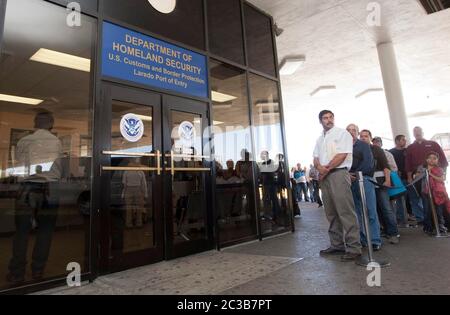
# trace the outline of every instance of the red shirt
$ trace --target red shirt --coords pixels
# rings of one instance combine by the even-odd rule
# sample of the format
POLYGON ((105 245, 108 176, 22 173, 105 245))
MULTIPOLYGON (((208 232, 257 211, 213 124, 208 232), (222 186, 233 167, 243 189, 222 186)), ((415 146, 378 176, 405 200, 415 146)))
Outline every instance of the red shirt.
POLYGON ((406 152, 405 171, 408 172, 415 172, 418 167, 425 164, 427 155, 431 152, 436 152, 439 156, 439 166, 444 169, 448 167, 448 162, 444 153, 442 149, 439 144, 433 141, 424 140, 420 144, 417 140, 407 148, 406 152))
MULTIPOLYGON (((429 180, 430 182, 431 191, 433 196, 433 199, 436 205, 445 205, 447 204, 449 200, 445 185, 445 183, 437 180, 434 178, 430 176, 429 180)), ((444 175, 444 171, 441 168, 437 167, 433 167, 430 171, 431 174, 437 177, 441 177, 444 175)), ((425 184, 423 193, 427 194, 428 196, 429 192, 429 189, 427 184, 425 184)))

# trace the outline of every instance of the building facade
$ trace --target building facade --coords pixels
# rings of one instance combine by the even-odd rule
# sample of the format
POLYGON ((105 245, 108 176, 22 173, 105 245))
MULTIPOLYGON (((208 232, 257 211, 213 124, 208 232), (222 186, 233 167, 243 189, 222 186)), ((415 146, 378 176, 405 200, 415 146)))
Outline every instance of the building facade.
POLYGON ((280 84, 272 18, 244 0, 180 0, 176 1, 120 0, 0 0, 1 61, 0 66, 0 259, 0 292, 28 292, 66 283, 68 275, 80 272, 82 280, 93 280, 99 275, 254 240, 294 230, 287 163, 280 84))

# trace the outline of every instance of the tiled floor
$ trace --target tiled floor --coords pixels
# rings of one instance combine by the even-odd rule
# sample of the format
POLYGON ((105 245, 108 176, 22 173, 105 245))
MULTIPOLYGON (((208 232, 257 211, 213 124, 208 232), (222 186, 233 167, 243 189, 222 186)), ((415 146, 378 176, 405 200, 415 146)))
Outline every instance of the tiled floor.
POLYGON ((260 242, 256 242, 228 249, 221 252, 210 252, 101 277, 92 284, 73 289, 59 289, 46 292, 56 294, 230 294, 256 295, 275 294, 450 294, 450 276, 449 272, 450 250, 450 239, 437 239, 426 236, 418 229, 407 229, 401 230, 402 235, 400 245, 385 245, 382 250, 376 257, 391 261, 391 266, 381 271, 381 287, 372 288, 367 285, 366 279, 370 272, 354 263, 341 263, 338 258, 323 258, 319 256, 319 250, 328 247, 327 224, 322 209, 303 203, 303 217, 296 219, 297 233, 288 234, 260 242))

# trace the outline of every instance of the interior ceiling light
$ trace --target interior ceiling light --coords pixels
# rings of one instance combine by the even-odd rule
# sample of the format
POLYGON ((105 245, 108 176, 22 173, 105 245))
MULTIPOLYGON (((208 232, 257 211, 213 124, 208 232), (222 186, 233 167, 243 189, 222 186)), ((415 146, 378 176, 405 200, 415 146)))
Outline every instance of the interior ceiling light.
POLYGON ((369 88, 371 89, 367 89, 360 93, 355 96, 355 98, 359 98, 370 93, 375 93, 382 92, 385 90, 382 88, 369 88))
POLYGON ((323 96, 328 95, 332 92, 336 90, 336 86, 332 85, 327 85, 329 86, 321 86, 319 87, 310 94, 310 96, 323 96))
POLYGON ((90 72, 91 60, 89 59, 76 56, 55 51, 43 48, 41 48, 29 59, 34 61, 53 65, 88 72, 90 72))
POLYGON ((162 13, 167 14, 171 13, 175 10, 177 2, 177 0, 148 0, 148 1, 152 6, 154 8, 158 11, 162 13))
POLYGON ((35 106, 40 104, 44 101, 39 99, 28 98, 10 95, 2 94, 0 94, 0 101, 10 102, 31 105, 35 106))
POLYGON ((213 102, 222 103, 224 103, 232 101, 237 99, 237 97, 214 91, 212 91, 212 98, 213 102))
POLYGON ((213 121, 213 125, 215 125, 215 126, 224 124, 224 122, 220 121, 213 121))
POLYGON ((291 75, 295 74, 300 67, 303 66, 306 60, 304 56, 299 56, 297 57, 289 57, 284 59, 280 67, 280 75, 291 75))

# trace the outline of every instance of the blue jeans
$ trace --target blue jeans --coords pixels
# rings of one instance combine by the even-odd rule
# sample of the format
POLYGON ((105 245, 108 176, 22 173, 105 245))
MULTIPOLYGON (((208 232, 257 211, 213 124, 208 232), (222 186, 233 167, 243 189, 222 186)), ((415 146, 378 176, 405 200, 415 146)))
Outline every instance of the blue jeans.
POLYGON ((421 181, 420 181, 414 185, 407 188, 408 192, 408 195, 412 211, 418 223, 419 222, 423 222, 424 218, 424 208, 421 196, 421 181))
MULTIPOLYGON (((373 245, 381 245, 382 243, 380 232, 380 226, 376 206, 376 197, 375 188, 373 184, 369 181, 370 177, 364 175, 364 185, 368 215, 370 232, 373 245)), ((358 181, 354 181, 352 184, 352 191, 355 207, 356 212, 360 226, 360 231, 361 243, 365 245, 367 244, 367 239, 365 234, 364 225, 362 217, 362 201, 358 181)))
POLYGON ((383 217, 384 226, 386 230, 385 232, 388 237, 395 236, 399 235, 398 230, 396 216, 392 207, 387 189, 380 188, 376 189, 377 203, 379 210, 383 217))
POLYGON ((406 197, 404 196, 402 196, 394 200, 394 209, 396 213, 396 216, 398 223, 403 224, 407 224, 408 222, 408 218, 404 215, 406 215, 406 210, 404 206, 406 201, 406 197))

